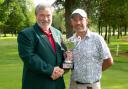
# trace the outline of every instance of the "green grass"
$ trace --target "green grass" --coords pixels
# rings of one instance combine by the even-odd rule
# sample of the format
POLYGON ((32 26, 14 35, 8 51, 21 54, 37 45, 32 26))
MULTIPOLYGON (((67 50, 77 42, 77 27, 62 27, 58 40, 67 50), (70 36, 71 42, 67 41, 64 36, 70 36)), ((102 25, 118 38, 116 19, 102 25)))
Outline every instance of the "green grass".
POLYGON ((115 39, 113 36, 112 41, 109 45, 110 48, 112 52, 116 52, 117 50, 117 46, 120 53, 123 53, 128 52, 128 36, 125 36, 119 39, 115 39))
POLYGON ((22 68, 22 63, 19 58, 17 51, 17 45, 16 38, 12 38, 6 37, 8 38, 0 38, 0 55, 1 53, 0 58, 0 89, 21 89, 21 84, 22 68))
MULTIPOLYGON (((19 57, 18 55, 17 48, 17 44, 16 39, 15 37, 9 38, 11 37, 8 37, 4 38, 0 38, 0 89, 21 89, 22 70, 22 62, 19 57)), ((116 42, 118 41, 112 41, 110 45, 109 46, 111 49, 113 55, 114 61, 114 65, 108 70, 103 72, 101 83, 102 87, 102 89, 128 89, 128 83, 127 85, 128 79, 128 57, 128 48, 126 44, 128 44, 128 42, 125 42, 121 40, 117 42, 121 44, 119 45, 123 45, 120 49, 119 56, 116 56, 116 47, 115 47, 117 43, 116 42), (124 45, 125 43, 125 47, 124 45)), ((64 75, 66 85, 66 89, 68 89, 70 77, 70 73, 68 73, 64 75)))
POLYGON ((4 64, 0 65, 0 89, 22 89, 20 88, 21 86, 21 65, 19 64, 15 64, 11 63, 13 64, 4 64))
POLYGON ((127 64, 128 66, 128 60, 126 54, 125 56, 121 55, 116 57, 114 57, 114 65, 108 70, 104 72, 103 71, 102 81, 101 81, 103 89, 128 89, 128 83, 127 85, 128 78, 127 74, 128 76, 128 69, 127 64))
POLYGON ((128 37, 126 36, 127 37, 123 37, 119 39, 115 39, 117 38, 113 37, 111 43, 109 45, 110 50, 111 50, 114 61, 114 65, 108 70, 104 72, 103 73, 102 79, 101 81, 102 85, 102 89, 128 89, 128 83, 127 85, 128 77, 128 66, 127 68, 128 62, 128 57, 127 59, 128 55, 128 37), (118 51, 119 49, 119 54, 120 55, 116 56, 117 49, 117 45, 119 45, 118 51))

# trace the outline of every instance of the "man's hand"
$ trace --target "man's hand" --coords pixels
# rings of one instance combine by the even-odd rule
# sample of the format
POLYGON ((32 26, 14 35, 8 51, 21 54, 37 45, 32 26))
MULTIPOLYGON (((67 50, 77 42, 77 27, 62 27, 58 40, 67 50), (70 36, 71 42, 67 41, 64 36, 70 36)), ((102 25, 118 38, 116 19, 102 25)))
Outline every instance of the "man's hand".
POLYGON ((64 70, 59 67, 54 67, 53 74, 52 72, 51 78, 54 80, 58 79, 60 77, 64 74, 64 70))
POLYGON ((106 70, 107 69, 112 66, 113 62, 113 58, 107 58, 109 59, 105 59, 103 62, 102 67, 102 71, 106 70))

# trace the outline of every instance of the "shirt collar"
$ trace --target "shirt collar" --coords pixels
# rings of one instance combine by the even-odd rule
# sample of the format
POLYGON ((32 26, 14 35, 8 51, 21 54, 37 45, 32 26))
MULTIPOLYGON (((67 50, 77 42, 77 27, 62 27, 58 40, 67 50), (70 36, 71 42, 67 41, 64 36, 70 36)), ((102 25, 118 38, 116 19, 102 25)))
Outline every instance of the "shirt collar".
POLYGON ((48 31, 41 28, 37 22, 36 24, 34 25, 38 27, 38 29, 41 29, 39 30, 45 34, 45 35, 49 36, 53 35, 52 34, 50 27, 48 31))
POLYGON ((49 30, 45 30, 41 29, 41 30, 45 35, 50 36, 52 35, 50 28, 49 30))
MULTIPOLYGON (((84 35, 84 39, 87 38, 89 38, 91 36, 91 32, 88 28, 87 31, 87 32, 85 36, 84 35)), ((75 34, 71 37, 73 38, 77 38, 76 34, 75 34)))
POLYGON ((85 37, 85 38, 88 37, 88 39, 91 35, 91 31, 88 29, 86 34, 85 37))

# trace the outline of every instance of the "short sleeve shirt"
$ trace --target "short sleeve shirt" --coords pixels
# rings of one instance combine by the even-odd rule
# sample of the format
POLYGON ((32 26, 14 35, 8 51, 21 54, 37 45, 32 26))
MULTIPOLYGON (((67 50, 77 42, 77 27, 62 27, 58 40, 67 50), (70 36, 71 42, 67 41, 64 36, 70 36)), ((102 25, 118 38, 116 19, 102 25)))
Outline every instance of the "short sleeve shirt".
MULTIPOLYGON (((73 51, 74 70, 72 72, 72 78, 74 81, 78 81, 84 83, 92 83, 98 80, 100 80, 102 72, 102 66, 103 60, 104 60, 111 57, 111 55, 108 47, 102 36, 99 35, 99 34, 92 32, 88 30, 86 36, 81 40, 79 44, 73 51)), ((75 35, 71 38, 76 39, 77 39, 76 35, 75 35)))

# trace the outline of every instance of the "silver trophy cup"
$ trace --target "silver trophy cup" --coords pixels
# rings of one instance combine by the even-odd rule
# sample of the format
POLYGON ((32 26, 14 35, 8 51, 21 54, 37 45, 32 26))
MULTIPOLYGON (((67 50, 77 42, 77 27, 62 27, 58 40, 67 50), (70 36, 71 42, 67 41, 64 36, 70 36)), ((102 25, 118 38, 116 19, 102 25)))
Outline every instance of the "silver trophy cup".
POLYGON ((73 67, 73 62, 72 51, 69 51, 69 50, 65 52, 66 56, 66 57, 63 64, 63 68, 66 69, 72 69, 73 67))
POLYGON ((76 38, 78 39, 70 38, 66 41, 67 47, 67 51, 65 52, 66 56, 66 57, 63 64, 63 68, 66 69, 72 69, 73 67, 73 51, 79 44, 81 40, 81 38, 80 37, 76 38))

